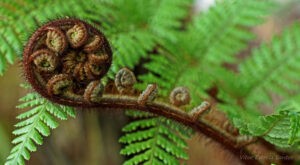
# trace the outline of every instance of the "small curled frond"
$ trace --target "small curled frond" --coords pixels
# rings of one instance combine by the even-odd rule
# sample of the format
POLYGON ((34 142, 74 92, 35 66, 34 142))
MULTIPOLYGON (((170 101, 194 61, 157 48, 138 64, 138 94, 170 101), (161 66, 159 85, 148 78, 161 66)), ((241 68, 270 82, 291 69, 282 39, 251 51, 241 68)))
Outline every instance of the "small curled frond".
POLYGON ((91 53, 95 51, 101 47, 103 40, 100 36, 96 35, 94 35, 94 36, 90 38, 88 42, 84 47, 84 51, 88 53, 91 53))
POLYGON ((136 78, 134 74, 134 73, 127 68, 122 68, 122 69, 118 71, 115 77, 115 84, 118 90, 121 94, 132 93, 134 84, 136 83, 136 78))
POLYGON ((70 43, 70 44, 73 48, 77 48, 81 46, 86 42, 88 38, 88 34, 87 30, 85 26, 86 25, 81 22, 77 22, 73 27, 68 30, 67 30, 66 34, 67 38, 70 43))
POLYGON ((67 47, 67 43, 66 38, 64 34, 60 29, 54 27, 50 27, 46 29, 48 30, 47 34, 46 39, 46 44, 48 48, 54 52, 59 53, 59 54, 63 52, 66 48, 67 47))
POLYGON ((89 102, 95 102, 100 101, 100 100, 102 96, 104 91, 104 87, 99 80, 95 80, 97 81, 92 81, 87 87, 85 90, 84 95, 84 99, 88 101, 89 102))
POLYGON ((50 51, 46 49, 40 49, 42 50, 38 50, 31 55, 30 55, 29 59, 30 57, 29 61, 32 61, 34 63, 37 70, 43 72, 53 72, 56 68, 58 64, 58 59, 54 52, 50 51))
POLYGON ((209 102, 203 101, 205 102, 203 102, 198 106, 192 109, 189 113, 189 114, 195 122, 196 121, 197 121, 202 114, 203 116, 203 114, 208 112, 209 111, 211 106, 209 102))
POLYGON ((170 100, 171 104, 175 105, 176 106, 180 106, 184 105, 189 104, 190 100, 190 94, 187 88, 185 87, 176 87, 170 94, 170 100))
POLYGON ((145 105, 147 101, 148 102, 152 102, 155 98, 157 94, 158 90, 158 88, 156 84, 149 84, 145 90, 141 93, 138 99, 138 103, 142 105, 145 105))
POLYGON ((64 93, 65 93, 66 90, 70 90, 72 89, 72 85, 73 83, 69 76, 66 74, 57 74, 59 75, 55 75, 48 80, 46 87, 47 91, 49 95, 60 95, 64 93))

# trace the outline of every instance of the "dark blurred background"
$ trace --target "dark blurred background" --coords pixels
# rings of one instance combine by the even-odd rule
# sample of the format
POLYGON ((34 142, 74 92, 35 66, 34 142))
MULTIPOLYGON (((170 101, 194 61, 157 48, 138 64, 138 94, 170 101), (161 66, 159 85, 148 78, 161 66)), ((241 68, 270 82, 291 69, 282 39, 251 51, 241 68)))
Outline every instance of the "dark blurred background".
MULTIPOLYGON (((121 127, 129 121, 123 113, 98 112, 95 110, 82 110, 78 109, 77 118, 66 121, 62 121, 59 127, 54 131, 50 137, 46 138, 43 146, 39 146, 38 152, 33 153, 30 160, 27 164, 34 165, 105 165, 117 165, 122 164, 124 158, 119 153, 121 146, 117 141, 121 135, 121 127)), ((18 103, 18 99, 25 95, 26 91, 19 85, 25 81, 18 63, 10 67, 3 77, 0 77, 0 90, 2 94, 0 96, 0 164, 3 164, 12 146, 10 142, 13 137, 11 133, 14 128, 13 125, 18 121, 14 118, 22 111, 15 108, 18 103)), ((287 26, 292 22, 299 20, 300 16, 300 0, 281 0, 278 8, 267 20, 264 24, 253 29, 253 30, 259 37, 249 45, 253 48, 263 41, 268 42, 274 34, 280 33, 281 29, 287 26)), ((187 163, 188 165, 209 164, 217 165, 220 164, 239 164, 239 161, 234 158, 228 153, 223 150, 217 145, 207 139, 202 138, 199 134, 188 141, 190 147, 189 152, 190 158, 187 163)), ((208 9, 210 5, 213 5, 213 0, 199 0, 196 4, 199 11, 203 11, 208 9)))

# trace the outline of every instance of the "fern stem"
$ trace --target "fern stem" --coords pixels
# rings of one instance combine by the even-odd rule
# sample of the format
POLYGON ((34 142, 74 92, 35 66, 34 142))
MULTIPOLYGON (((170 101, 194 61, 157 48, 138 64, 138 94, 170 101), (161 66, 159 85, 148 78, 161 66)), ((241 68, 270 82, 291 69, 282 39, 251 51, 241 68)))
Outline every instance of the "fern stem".
POLYGON ((138 98, 133 96, 129 96, 111 95, 107 94, 103 95, 102 99, 93 104, 91 104, 88 106, 96 108, 102 107, 99 110, 105 109, 124 110, 132 109, 151 113, 171 119, 183 124, 193 129, 199 133, 203 134, 219 143, 239 158, 243 158, 240 156, 251 158, 249 159, 239 159, 246 164, 266 164, 255 158, 255 154, 249 150, 255 145, 255 147, 262 147, 262 143, 251 144, 251 148, 249 145, 241 147, 232 136, 221 131, 210 125, 206 122, 200 120, 194 121, 190 115, 179 108, 160 102, 156 101, 152 102, 148 102, 143 105, 138 103, 138 98))

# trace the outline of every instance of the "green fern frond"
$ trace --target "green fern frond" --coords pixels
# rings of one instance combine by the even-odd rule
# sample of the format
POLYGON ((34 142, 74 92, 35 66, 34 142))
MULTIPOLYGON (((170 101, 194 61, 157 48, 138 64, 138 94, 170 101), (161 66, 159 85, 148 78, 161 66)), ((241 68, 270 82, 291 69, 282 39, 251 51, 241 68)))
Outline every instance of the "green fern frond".
POLYGON ((281 99, 285 100, 289 100, 299 93, 300 89, 298 84, 300 80, 297 75, 300 72, 300 68, 297 62, 300 58, 299 54, 300 38, 299 24, 295 24, 284 31, 280 37, 276 37, 268 44, 263 44, 258 48, 254 49, 251 56, 239 65, 240 74, 228 73, 220 77, 228 77, 219 83, 221 89, 218 97, 226 104, 220 104, 219 108, 225 111, 234 124, 239 129, 242 134, 248 134, 254 136, 261 136, 277 146, 286 148, 289 147, 296 147, 299 143, 299 101, 290 101, 288 106, 280 107, 278 112, 273 115, 267 116, 263 116, 258 119, 256 117, 261 115, 259 111, 256 111, 260 104, 270 105, 273 103, 272 96, 280 96, 281 99), (291 132, 288 134, 282 134, 287 131, 291 132))
MULTIPOLYGON (((124 164, 128 165, 137 164, 152 164, 156 161, 156 164, 179 164, 179 159, 188 159, 188 156, 185 150, 188 146, 184 140, 187 136, 188 138, 191 132, 185 128, 178 124, 177 125, 169 120, 161 117, 156 117, 150 114, 145 115, 139 117, 134 113, 130 112, 126 114, 134 118, 135 120, 131 122, 122 129, 126 134, 119 139, 120 142, 127 145, 121 150, 121 155, 131 156, 124 164)), ((144 112, 139 114, 145 114, 144 112)))
POLYGON ((259 24, 263 23, 267 13, 268 15, 274 5, 272 0, 253 0, 249 1, 239 0, 227 0, 225 1, 217 1, 216 5, 207 12, 200 15, 200 17, 195 17, 193 24, 189 29, 191 40, 193 45, 191 51, 196 57, 198 57, 201 64, 218 64, 226 62, 234 62, 236 53, 237 53, 246 47, 249 41, 251 41, 255 36, 250 32, 250 28, 254 27, 259 24))
POLYGON ((16 129, 12 133, 17 136, 12 142, 15 145, 12 149, 10 154, 7 159, 6 165, 21 165, 25 164, 25 160, 30 160, 30 152, 33 152, 37 150, 37 145, 41 145, 43 142, 43 136, 49 136, 51 131, 49 130, 57 128, 59 124, 55 118, 66 120, 70 116, 75 118, 75 112, 72 108, 60 105, 54 104, 43 98, 36 93, 29 93, 19 100, 23 103, 16 107, 20 109, 28 108, 32 108, 16 117, 21 121, 15 125, 16 129))
POLYGON ((145 83, 137 86, 142 90, 148 82, 155 82, 161 86, 160 91, 163 96, 167 96, 171 89, 177 86, 185 86, 189 88, 191 92, 192 102, 191 106, 197 105, 201 99, 207 98, 207 90, 212 87, 217 76, 216 74, 224 62, 233 62, 237 53, 246 47, 247 43, 255 37, 249 29, 262 22, 265 15, 269 12, 272 6, 270 1, 266 0, 242 1, 244 0, 230 0, 226 1, 221 1, 214 6, 207 12, 195 17, 191 26, 189 26, 186 32, 179 32, 175 35, 178 41, 176 42, 166 40, 163 42, 158 54, 150 56, 151 61, 144 65, 150 72, 139 77, 145 83))
POLYGON ((300 67, 298 63, 300 59, 300 55, 299 51, 300 45, 300 35, 299 24, 296 24, 284 31, 280 38, 276 38, 269 44, 265 44, 254 50, 251 57, 244 62, 239 66, 242 83, 244 90, 240 92, 239 98, 244 98, 246 107, 250 109, 255 109, 255 107, 261 103, 268 104, 272 103, 271 94, 275 94, 283 99, 287 99, 300 91, 300 88, 298 84, 300 81, 298 74, 300 71, 300 67))
POLYGON ((283 105, 278 108, 278 112, 272 115, 266 116, 262 116, 254 118, 250 121, 247 122, 247 123, 240 119, 236 118, 233 121, 235 125, 239 128, 241 133, 253 136, 258 136, 263 138, 269 142, 279 147, 286 148, 292 148, 299 149, 300 139, 300 106, 299 101, 290 101, 283 105), (289 133, 282 133, 287 132, 289 133))
MULTIPOLYGON (((215 6, 207 13, 199 17, 199 21, 195 21, 193 26, 189 27, 187 32, 181 32, 174 35, 179 40, 175 41, 165 40, 161 42, 162 46, 159 50, 158 48, 159 53, 155 55, 150 56, 150 62, 144 65, 145 68, 149 70, 149 73, 138 77, 145 83, 137 85, 137 89, 144 89, 149 82, 154 82, 160 85, 160 94, 163 96, 168 96, 170 91, 176 86, 185 86, 189 88, 191 94, 192 102, 189 106, 196 106, 203 98, 207 97, 206 90, 210 88, 214 80, 214 68, 220 67, 220 64, 224 62, 232 62, 233 55, 245 47, 247 42, 253 39, 253 35, 245 27, 249 28, 255 26, 263 20, 262 18, 257 18, 257 15, 252 15, 250 11, 254 10, 254 11, 266 14, 269 3, 266 1, 255 1, 255 3, 238 1, 232 0, 234 1, 223 1, 215 6), (249 22, 243 22, 245 17, 249 17, 249 22), (251 24, 250 19, 254 19, 258 19, 251 24), (246 42, 245 44, 241 44, 241 42, 246 42), (258 8, 254 7, 258 4, 258 8), (217 50, 222 50, 219 52, 215 51, 217 50), (245 10, 238 10, 242 8, 245 10), (228 43, 234 43, 232 45, 228 43)), ((152 143, 147 141, 141 146, 145 155, 137 154, 136 158, 134 157, 129 160, 131 163, 135 160, 144 161, 148 158, 148 148, 142 148, 144 147, 150 147, 144 144, 152 143)), ((141 138, 146 138, 153 134, 151 129, 147 135, 141 136, 141 138)), ((135 152, 140 153, 140 151, 135 152)), ((168 125, 172 126, 173 124, 168 125)))
POLYGON ((109 77, 113 77, 116 72, 122 67, 127 67, 131 69, 139 63, 141 58, 147 58, 148 52, 152 51, 159 41, 166 39, 175 40, 174 32, 175 32, 182 26, 182 20, 187 16, 189 7, 192 0, 185 1, 175 0, 132 0, 130 1, 116 0, 106 5, 111 9, 108 13, 111 13, 110 20, 106 20, 104 27, 104 30, 111 40, 112 45, 114 49, 113 63, 109 73, 109 77), (134 18, 131 14, 134 13, 134 18))

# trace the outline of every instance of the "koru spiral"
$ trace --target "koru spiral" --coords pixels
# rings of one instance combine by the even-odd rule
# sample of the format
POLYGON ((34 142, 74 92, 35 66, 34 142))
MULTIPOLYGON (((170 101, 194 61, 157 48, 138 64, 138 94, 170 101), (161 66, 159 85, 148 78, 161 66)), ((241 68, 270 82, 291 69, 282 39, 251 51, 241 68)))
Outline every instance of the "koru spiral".
POLYGON ((135 109, 167 117, 190 127, 213 138, 221 143, 234 153, 241 153, 251 155, 240 147, 236 147, 236 141, 227 137, 222 131, 220 132, 206 123, 198 120, 205 114, 209 113, 211 107, 210 103, 205 101, 200 105, 187 112, 180 108, 190 103, 191 97, 188 88, 184 87, 176 87, 170 92, 169 99, 169 103, 154 101, 159 90, 158 85, 154 83, 147 86, 145 90, 140 93, 138 97, 136 96, 137 92, 132 88, 137 81, 134 73, 127 68, 123 68, 117 72, 114 82, 115 88, 119 94, 104 94, 104 85, 100 82, 110 68, 112 61, 112 52, 109 44, 106 38, 101 32, 91 25, 78 19, 73 19, 66 18, 48 22, 39 28, 34 32, 25 46, 23 54, 23 66, 26 78, 36 92, 51 101, 65 105, 81 107, 97 107, 115 109, 135 109))
POLYGON ((78 19, 70 19, 66 18, 49 22, 37 29, 30 38, 24 49, 23 56, 23 65, 26 77, 29 82, 37 92, 46 98, 54 102, 67 105, 76 106, 82 106, 86 104, 90 104, 100 99, 104 88, 100 80, 107 72, 112 62, 112 52, 109 43, 103 34, 91 25, 78 19))

